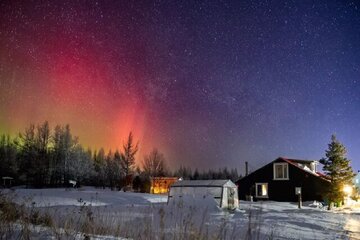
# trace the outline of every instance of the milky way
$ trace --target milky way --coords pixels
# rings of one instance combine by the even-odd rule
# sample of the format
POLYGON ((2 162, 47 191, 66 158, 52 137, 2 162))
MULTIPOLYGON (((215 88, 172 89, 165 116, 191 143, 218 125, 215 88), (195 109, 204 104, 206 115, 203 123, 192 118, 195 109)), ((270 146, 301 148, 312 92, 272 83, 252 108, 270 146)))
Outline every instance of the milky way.
POLYGON ((111 149, 119 148, 129 131, 133 131, 142 148, 137 161, 154 146, 163 152, 171 166, 184 165, 203 168, 234 167, 242 168, 245 161, 250 161, 250 167, 255 168, 280 156, 304 159, 321 159, 333 132, 347 147, 354 169, 360 169, 360 7, 357 1, 320 1, 313 3, 298 1, 196 1, 85 1, 0 1, 0 132, 14 135, 32 123, 40 123, 48 119, 52 126, 69 123, 75 135, 79 136, 81 143, 94 149, 100 148, 111 149))

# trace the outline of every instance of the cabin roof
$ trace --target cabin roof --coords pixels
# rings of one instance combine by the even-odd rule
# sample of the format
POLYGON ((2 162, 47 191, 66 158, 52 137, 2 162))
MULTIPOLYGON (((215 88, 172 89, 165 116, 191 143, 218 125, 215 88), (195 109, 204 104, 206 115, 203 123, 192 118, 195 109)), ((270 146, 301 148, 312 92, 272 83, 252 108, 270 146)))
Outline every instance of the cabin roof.
POLYGON ((280 158, 288 160, 292 162, 303 164, 305 164, 318 163, 318 161, 314 160, 308 160, 292 159, 284 157, 280 157, 280 158))
MULTIPOLYGON (((313 163, 317 164, 319 162, 315 160, 306 160, 294 159, 283 157, 279 157, 274 160, 258 169, 248 175, 249 176, 256 173, 259 170, 279 160, 286 162, 307 173, 309 173, 326 181, 329 181, 329 179, 323 174, 319 172, 314 172, 304 166, 301 166, 301 164, 308 164, 313 163)), ((237 182, 244 178, 248 177, 247 176, 243 176, 245 177, 239 179, 237 182)))
POLYGON ((305 165, 303 164, 309 164, 315 161, 302 160, 288 159, 289 158, 279 157, 281 158, 277 158, 280 159, 297 167, 303 170, 305 170, 303 166, 305 165))
POLYGON ((293 165, 294 166, 308 173, 315 175, 315 176, 323 178, 323 174, 321 174, 317 172, 312 171, 306 166, 301 165, 304 164, 308 164, 316 162, 315 160, 305 160, 293 159, 289 159, 284 157, 280 157, 277 159, 275 160, 281 159, 286 162, 293 165))

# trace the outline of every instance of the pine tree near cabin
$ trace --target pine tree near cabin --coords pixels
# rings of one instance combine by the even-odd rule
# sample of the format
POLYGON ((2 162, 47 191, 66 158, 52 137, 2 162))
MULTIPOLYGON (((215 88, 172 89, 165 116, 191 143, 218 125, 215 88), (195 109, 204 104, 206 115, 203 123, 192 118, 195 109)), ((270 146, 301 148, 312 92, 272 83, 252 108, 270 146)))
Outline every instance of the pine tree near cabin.
POLYGON ((328 144, 328 150, 326 150, 325 158, 320 159, 320 163, 324 165, 323 168, 324 173, 328 176, 331 181, 330 189, 328 191, 328 198, 330 202, 336 202, 338 203, 343 201, 345 195, 343 189, 345 185, 352 185, 352 180, 355 175, 350 164, 350 160, 346 158, 346 149, 344 145, 337 140, 335 135, 332 135, 330 144, 328 144))

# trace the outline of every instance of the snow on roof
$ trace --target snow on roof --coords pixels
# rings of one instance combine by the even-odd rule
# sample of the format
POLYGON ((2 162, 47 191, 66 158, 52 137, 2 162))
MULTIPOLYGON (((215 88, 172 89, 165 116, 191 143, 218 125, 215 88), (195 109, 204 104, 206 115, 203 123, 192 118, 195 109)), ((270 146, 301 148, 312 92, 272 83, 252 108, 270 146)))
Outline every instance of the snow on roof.
POLYGON ((299 163, 308 164, 313 163, 318 164, 318 161, 312 160, 304 160, 292 159, 288 159, 283 157, 277 158, 287 162, 293 165, 306 172, 310 173, 315 176, 319 177, 324 180, 329 181, 329 178, 325 175, 319 172, 315 171, 313 171, 306 166, 304 165, 299 165, 299 163))
POLYGON ((316 176, 320 176, 316 173, 318 172, 313 171, 306 166, 301 164, 309 164, 317 161, 301 160, 293 159, 289 159, 282 157, 278 158, 281 159, 286 162, 287 162, 300 169, 312 174, 316 176))
POLYGON ((224 179, 226 180, 184 180, 176 182, 175 183, 170 186, 172 187, 226 187, 236 187, 236 185, 230 180, 224 179))
POLYGON ((313 163, 318 164, 318 161, 316 160, 306 160, 296 159, 292 159, 284 157, 280 157, 280 158, 289 160, 289 161, 302 164, 309 164, 313 163))
POLYGON ((13 178, 12 177, 8 177, 6 176, 1 178, 4 180, 13 180, 13 178))
POLYGON ((150 179, 155 180, 178 180, 178 178, 176 177, 150 177, 150 179))

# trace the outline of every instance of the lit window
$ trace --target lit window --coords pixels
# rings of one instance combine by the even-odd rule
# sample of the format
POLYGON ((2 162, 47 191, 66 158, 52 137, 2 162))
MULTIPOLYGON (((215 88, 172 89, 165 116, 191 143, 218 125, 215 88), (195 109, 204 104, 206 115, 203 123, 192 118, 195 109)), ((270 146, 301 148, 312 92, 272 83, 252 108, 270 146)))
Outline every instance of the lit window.
POLYGON ((259 198, 268 198, 268 184, 266 183, 256 183, 256 197, 259 198))
POLYGON ((288 168, 288 164, 286 163, 274 163, 274 180, 287 180, 289 179, 288 168))

